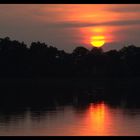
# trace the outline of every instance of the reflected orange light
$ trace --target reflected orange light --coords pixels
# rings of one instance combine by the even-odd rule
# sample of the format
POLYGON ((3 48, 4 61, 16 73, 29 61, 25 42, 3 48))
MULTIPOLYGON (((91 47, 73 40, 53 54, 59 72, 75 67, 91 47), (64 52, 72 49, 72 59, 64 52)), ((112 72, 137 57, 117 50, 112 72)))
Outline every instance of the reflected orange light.
MULTIPOLYGON (((97 135, 108 135, 108 130, 107 126, 108 127, 107 123, 110 122, 108 123, 112 123, 112 122, 109 110, 108 109, 104 102, 100 102, 102 103, 94 104, 92 102, 87 110, 85 117, 85 119, 84 123, 88 125, 88 127, 85 133, 87 135, 92 135, 90 134, 97 135)), ((81 133, 80 135, 82 135, 81 133)))
POLYGON ((105 108, 104 103, 100 103, 102 104, 93 105, 93 104, 90 105, 89 110, 90 115, 91 123, 95 128, 96 126, 96 130, 101 132, 102 130, 103 132, 104 127, 104 123, 105 119, 104 121, 105 117, 105 108))
MULTIPOLYGON (((113 133, 112 129, 115 123, 114 122, 112 117, 112 113, 110 112, 110 108, 103 102, 95 104, 93 103, 92 103, 87 107, 85 111, 79 114, 79 111, 76 115, 75 112, 71 113, 73 112, 69 113, 72 115, 66 114, 70 116, 70 120, 67 121, 67 123, 62 121, 61 122, 58 116, 58 119, 53 119, 53 129, 50 127, 51 129, 48 128, 49 130, 44 129, 40 129, 40 130, 36 132, 40 134, 45 134, 49 132, 50 135, 63 135, 80 136, 100 136, 109 135, 113 135, 113 133), (54 131, 50 131, 56 128, 55 127, 57 126, 58 128, 58 126, 63 128, 65 129, 57 129, 57 130, 54 134, 54 131), (111 130, 109 129, 111 128, 111 130), (111 127, 110 126, 111 124, 111 127), (68 131, 65 131, 66 130, 68 131)), ((63 120, 62 117, 61 119, 63 120)))

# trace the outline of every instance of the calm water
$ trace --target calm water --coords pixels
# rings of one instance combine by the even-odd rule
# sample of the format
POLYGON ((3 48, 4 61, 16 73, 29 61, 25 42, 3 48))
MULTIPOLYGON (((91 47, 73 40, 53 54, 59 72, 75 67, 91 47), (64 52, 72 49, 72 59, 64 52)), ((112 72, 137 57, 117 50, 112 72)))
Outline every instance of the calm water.
POLYGON ((2 111, 0 113, 0 135, 36 135, 46 136, 51 135, 76 135, 80 136, 85 135, 83 136, 93 135, 91 136, 100 135, 140 135, 140 108, 126 108, 124 103, 117 107, 113 107, 102 101, 103 102, 93 103, 89 103, 86 105, 58 105, 57 104, 55 108, 50 107, 42 108, 38 107, 38 109, 27 108, 19 109, 20 110, 6 112, 2 111))

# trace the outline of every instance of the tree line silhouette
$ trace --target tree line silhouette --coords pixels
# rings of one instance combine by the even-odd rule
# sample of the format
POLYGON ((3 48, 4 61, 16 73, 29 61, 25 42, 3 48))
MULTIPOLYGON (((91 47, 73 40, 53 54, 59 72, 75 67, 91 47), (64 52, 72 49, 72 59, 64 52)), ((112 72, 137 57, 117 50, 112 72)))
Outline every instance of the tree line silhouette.
POLYGON ((39 42, 32 42, 29 48, 24 42, 20 42, 16 40, 12 40, 8 37, 0 38, 0 77, 117 77, 127 77, 140 76, 140 48, 133 45, 126 46, 119 50, 112 50, 105 52, 100 48, 96 48, 94 47, 90 50, 82 46, 76 47, 71 53, 67 53, 63 50, 58 50, 56 47, 50 46, 44 43, 39 42))

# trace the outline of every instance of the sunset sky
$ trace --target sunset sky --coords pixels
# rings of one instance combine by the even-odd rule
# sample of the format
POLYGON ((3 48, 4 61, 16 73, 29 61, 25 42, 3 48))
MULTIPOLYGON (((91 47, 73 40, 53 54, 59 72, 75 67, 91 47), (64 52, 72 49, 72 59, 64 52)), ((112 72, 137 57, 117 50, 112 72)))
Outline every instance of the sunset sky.
POLYGON ((119 49, 126 45, 132 44, 140 46, 140 4, 14 4, 0 4, 0 37, 2 38, 8 35, 12 40, 15 39, 21 41, 23 41, 29 45, 33 41, 40 41, 45 42, 49 45, 52 45, 56 47, 61 50, 65 50, 67 52, 71 52, 75 47, 80 46, 84 46, 90 49, 92 48, 91 39, 95 36, 103 36, 105 39, 105 43, 102 48, 106 51, 112 49, 119 49))

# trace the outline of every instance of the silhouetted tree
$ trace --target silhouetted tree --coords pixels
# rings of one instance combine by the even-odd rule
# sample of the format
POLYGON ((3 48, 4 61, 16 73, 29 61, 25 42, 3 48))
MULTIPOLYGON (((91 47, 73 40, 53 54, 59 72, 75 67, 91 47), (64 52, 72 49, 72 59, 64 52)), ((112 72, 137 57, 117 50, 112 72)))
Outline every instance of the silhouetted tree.
POLYGON ((101 55, 103 52, 102 48, 100 47, 101 48, 93 47, 90 52, 91 54, 96 55, 101 55))
POLYGON ((72 53, 74 56, 83 56, 88 54, 89 52, 89 50, 82 46, 79 46, 75 48, 72 53))
POLYGON ((8 37, 0 38, 0 65, 1 67, 0 72, 0 76, 6 77, 26 77, 24 76, 31 77, 58 77, 56 76, 75 77, 102 77, 109 76, 113 77, 124 76, 139 76, 140 74, 140 61, 140 48, 133 45, 128 46, 121 49, 119 51, 115 50, 111 50, 107 52, 103 52, 102 48, 93 47, 90 51, 86 48, 82 46, 79 46, 74 49, 72 53, 67 53, 63 50, 59 50, 53 46, 49 46, 45 43, 39 42, 32 42, 28 48, 24 42, 20 42, 16 40, 12 40, 8 37))

